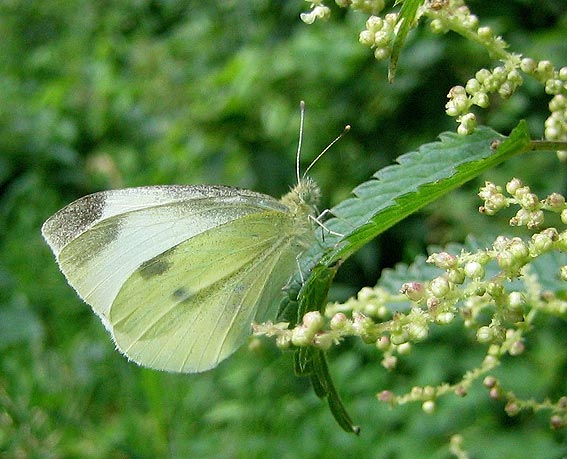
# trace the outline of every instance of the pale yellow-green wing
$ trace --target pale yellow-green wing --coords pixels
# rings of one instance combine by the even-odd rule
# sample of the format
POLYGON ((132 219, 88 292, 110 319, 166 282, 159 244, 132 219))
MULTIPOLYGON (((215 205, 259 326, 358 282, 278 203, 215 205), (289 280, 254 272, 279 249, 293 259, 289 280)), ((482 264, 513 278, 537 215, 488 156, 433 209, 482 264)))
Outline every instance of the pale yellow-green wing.
POLYGON ((219 186, 149 186, 101 192, 86 196, 70 204, 55 214, 43 224, 42 233, 52 250, 62 271, 69 283, 100 317, 107 329, 111 328, 108 319, 110 308, 116 296, 128 278, 145 262, 200 233, 248 214, 270 210, 285 213, 288 209, 272 197, 246 190, 219 186))
POLYGON ((296 257, 311 240, 311 234, 302 233, 306 225, 297 225, 290 213, 273 210, 265 210, 260 212, 243 216, 199 234, 146 262, 128 278, 119 292, 110 310, 110 321, 117 347, 131 359, 142 365, 164 370, 182 372, 198 372, 212 368, 235 351, 249 336, 252 322, 265 320, 275 309, 282 297, 282 289, 297 266, 296 257))
POLYGON ((68 205, 45 222, 41 230, 68 281, 99 316, 121 350, 130 358, 143 365, 165 370, 195 372, 212 368, 229 355, 246 339, 252 320, 264 320, 279 301, 281 290, 295 269, 297 256, 314 238, 307 217, 314 208, 300 197, 300 190, 312 190, 312 184, 306 187, 302 184, 279 201, 269 196, 242 189, 218 186, 153 186, 101 192, 80 199, 68 205))

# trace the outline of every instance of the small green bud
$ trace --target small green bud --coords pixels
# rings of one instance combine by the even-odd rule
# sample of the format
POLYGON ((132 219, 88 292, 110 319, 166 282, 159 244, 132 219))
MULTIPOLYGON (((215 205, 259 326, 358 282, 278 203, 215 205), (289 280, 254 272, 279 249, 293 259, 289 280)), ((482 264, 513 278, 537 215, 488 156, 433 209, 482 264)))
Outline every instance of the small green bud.
POLYGON ((291 341, 291 337, 288 335, 282 335, 284 334, 276 336, 276 346, 281 349, 285 349, 290 347, 291 341))
POLYGON ((488 388, 492 388, 496 386, 498 383, 497 379, 493 376, 489 375, 490 376, 486 376, 483 381, 483 385, 488 388))
POLYGON ((468 390, 463 386, 460 385, 455 388, 455 394, 460 397, 465 397, 467 394, 468 396, 468 390))
POLYGON ((530 193, 525 193, 520 196, 519 199, 519 204, 526 209, 531 210, 537 210, 539 207, 539 200, 537 196, 533 193, 529 192, 530 193))
POLYGON ((388 13, 384 18, 385 22, 391 26, 393 27, 397 24, 398 20, 398 13, 388 13))
POLYGON ((427 299, 426 303, 428 310, 432 311, 436 309, 441 303, 441 300, 438 298, 434 296, 432 296, 427 299))
POLYGON ((477 32, 479 37, 485 41, 485 42, 492 39, 493 37, 493 33, 490 27, 479 27, 477 32))
POLYGON ((374 323, 372 319, 361 313, 355 312, 353 314, 353 318, 352 327, 359 336, 364 339, 368 334, 369 331, 374 327, 374 323))
POLYGON ((397 350, 397 353, 401 355, 406 355, 410 354, 411 350, 411 344, 407 342, 399 345, 396 350, 397 350))
POLYGON ((450 292, 451 288, 450 284, 446 278, 441 276, 435 278, 430 282, 429 287, 430 291, 438 298, 442 298, 450 292))
POLYGON ((384 47, 377 47, 374 51, 374 56, 376 60, 384 60, 390 57, 391 52, 390 48, 384 47))
POLYGON ((512 356, 516 356, 522 354, 525 350, 525 345, 522 340, 517 340, 512 343, 509 350, 509 354, 512 356))
POLYGON ((313 341, 313 345, 318 348, 324 350, 328 350, 332 345, 334 341, 334 340, 333 336, 329 333, 317 333, 314 338, 313 341))
POLYGON ((506 99, 512 96, 516 89, 514 84, 508 81, 502 83, 498 89, 498 94, 504 99, 506 99))
POLYGON ((502 394, 502 392, 500 388, 498 387, 494 387, 489 390, 489 395, 493 400, 497 400, 501 398, 502 394))
POLYGON ((481 84, 484 84, 492 75, 490 71, 487 69, 483 68, 476 72, 475 77, 481 84))
POLYGON ((334 314, 330 322, 330 328, 333 330, 343 330, 350 326, 351 325, 349 320, 345 314, 341 312, 334 314))
POLYGON ((464 27, 470 30, 473 30, 477 28, 479 23, 479 18, 475 15, 471 14, 464 18, 462 22, 464 27))
POLYGON ((520 73, 517 69, 512 69, 508 74, 507 79, 515 86, 521 85, 523 83, 523 79, 521 74, 520 73))
MULTIPOLYGON (((494 360, 490 361, 490 358, 494 359, 494 358, 499 356, 501 352, 500 346, 497 344, 492 344, 491 346, 490 344, 487 354, 488 354, 485 360, 486 360, 490 363, 496 363, 497 361, 498 360, 494 360)), ((494 336, 496 336, 501 335, 500 337, 503 338, 502 335, 503 334, 498 331, 493 329, 494 336)))
POLYGON ((363 301, 367 301, 370 299, 374 299, 376 296, 375 290, 373 288, 369 287, 364 287, 358 292, 357 296, 358 300, 363 301))
POLYGON ((436 323, 437 323, 441 325, 445 325, 449 324, 453 321, 455 316, 452 312, 443 312, 438 314, 435 318, 436 323))
POLYGON ((530 74, 534 72, 537 66, 537 65, 534 59, 528 58, 523 58, 520 63, 520 69, 525 73, 530 74))
MULTIPOLYGON (((564 110, 567 106, 567 98, 562 94, 558 94, 553 97, 549 103, 549 110, 552 112, 557 112, 561 110, 564 110)), ((557 120, 551 119, 550 122, 553 122, 557 120)))
POLYGON ((457 129, 457 133, 460 135, 468 135, 472 133, 476 127, 477 123, 476 116, 472 113, 467 113, 459 119, 460 123, 461 123, 457 129))
POLYGON ((552 78, 545 81, 545 92, 550 95, 557 95, 561 93, 563 89, 563 83, 564 82, 559 79, 552 78))
POLYGON ((431 398, 435 397, 436 393, 437 392, 435 387, 431 386, 425 386, 423 389, 423 396, 427 398, 431 398))
POLYGON ((530 252, 532 256, 536 256, 549 251, 552 247, 554 242, 550 234, 543 232, 532 235, 531 241, 532 241, 530 248, 530 252))
POLYGON ((374 35, 374 43, 375 43, 377 47, 384 47, 388 46, 391 40, 391 37, 389 32, 381 30, 382 31, 377 31, 374 35))
POLYGON ((420 323, 420 321, 415 321, 408 324, 407 329, 408 334, 410 339, 414 341, 420 341, 424 339, 428 336, 428 328, 426 323, 420 323))
POLYGON ((295 327, 292 331, 291 341, 294 345, 299 347, 303 346, 307 346, 311 344, 314 334, 309 331, 303 326, 299 326, 295 327))
POLYGON ((403 343, 407 342, 408 338, 408 336, 407 332, 403 331, 398 331, 400 332, 392 332, 390 336, 390 340, 392 344, 397 345, 403 344, 403 343))
POLYGON ((388 355, 386 356, 385 356, 381 363, 384 368, 388 370, 392 370, 396 367, 397 363, 397 356, 388 355))
POLYGON ((518 414, 520 412, 520 408, 516 401, 511 400, 506 404, 505 409, 506 413, 510 416, 514 416, 518 414))
POLYGON ((435 402, 432 400, 428 400, 423 403, 422 406, 423 411, 427 414, 430 414, 434 412, 436 407, 435 402))
POLYGON ((458 269, 451 269, 447 271, 447 277, 448 281, 453 283, 456 284, 462 284, 465 280, 465 276, 464 271, 460 268, 458 269))
POLYGON ((303 316, 303 324, 308 331, 314 334, 323 328, 324 324, 324 319, 319 311, 310 311, 303 316))
POLYGON ((537 67, 537 72, 541 75, 542 79, 547 79, 552 77, 553 73, 553 65, 550 61, 544 60, 538 62, 537 67))
POLYGON ((483 201, 486 201, 490 199, 495 195, 503 194, 502 193, 502 188, 489 181, 486 181, 484 186, 480 187, 478 195, 483 201))
POLYGON ((492 74, 492 79, 493 77, 495 83, 500 85, 504 83, 507 80, 508 76, 508 72, 506 68, 502 66, 498 66, 493 69, 492 74))
POLYGON ((406 282, 402 286, 399 292, 407 296, 410 300, 415 301, 419 301, 423 299, 425 295, 425 290, 423 284, 419 282, 406 282))
POLYGON ((427 263, 431 263, 438 267, 442 269, 446 269, 451 268, 456 266, 457 262, 457 257, 453 255, 446 252, 440 252, 438 253, 434 253, 429 256, 426 261, 427 263))
POLYGON ((534 229, 540 227, 544 222, 544 215, 543 211, 539 210, 538 210, 531 213, 530 218, 527 224, 528 229, 534 229))
POLYGON ((491 328, 487 326, 483 326, 478 329, 476 334, 478 343, 484 343, 482 344, 488 343, 492 341, 494 336, 491 328))
POLYGON ((368 30, 364 30, 360 32, 359 37, 359 42, 363 45, 370 46, 374 45, 374 33, 368 30))
POLYGON ((486 108, 490 105, 490 101, 489 97, 487 93, 482 91, 479 91, 474 94, 472 98, 472 103, 477 106, 482 108, 486 108))
POLYGON ((546 198, 544 202, 546 206, 552 210, 554 210, 559 211, 564 209, 565 203, 565 197, 558 193, 552 193, 546 198))
POLYGON ((445 33, 449 30, 448 29, 444 22, 439 19, 433 19, 430 24, 430 29, 433 33, 438 34, 445 33))
POLYGON ((513 178, 513 179, 509 181, 506 185, 506 190, 509 194, 514 195, 516 194, 517 190, 523 187, 524 186, 522 181, 521 180, 517 178, 513 178))
POLYGON ((465 86, 466 92, 471 95, 473 95, 479 91, 480 89, 481 91, 482 86, 479 81, 475 78, 473 78, 468 80, 465 86))
POLYGON ((378 16, 373 15, 371 16, 370 16, 366 22, 366 26, 367 30, 373 33, 383 28, 384 24, 384 22, 382 18, 378 16))
POLYGON ((387 336, 382 336, 376 341, 376 345, 379 350, 383 351, 387 351, 391 347, 391 343, 389 337, 387 336))
POLYGON ((525 301, 524 297, 522 293, 517 291, 512 291, 508 296, 508 304, 511 309, 516 310, 523 308, 525 301))
POLYGON ((485 269, 480 263, 475 261, 472 261, 465 264, 464 268, 464 272, 465 276, 471 279, 476 279, 474 280, 482 279, 485 275, 485 269))
POLYGON ((512 240, 510 245, 508 249, 512 256, 517 260, 523 261, 529 257, 529 249, 525 242, 521 239, 516 237, 512 239, 512 240))
POLYGON ((504 288, 501 283, 497 282, 488 282, 486 286, 486 293, 493 297, 493 298, 497 298, 501 296, 504 290, 504 288))
POLYGON ((410 393, 411 397, 415 400, 416 400, 420 399, 423 395, 423 388, 420 386, 415 386, 411 388, 410 393))

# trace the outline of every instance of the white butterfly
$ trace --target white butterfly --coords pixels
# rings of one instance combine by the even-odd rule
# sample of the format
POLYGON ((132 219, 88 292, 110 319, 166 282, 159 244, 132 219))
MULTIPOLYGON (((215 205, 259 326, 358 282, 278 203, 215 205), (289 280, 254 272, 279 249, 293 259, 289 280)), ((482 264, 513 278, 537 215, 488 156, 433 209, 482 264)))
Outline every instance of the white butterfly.
POLYGON ((309 178, 300 178, 298 173, 298 185, 279 200, 253 191, 222 186, 152 186, 100 192, 83 197, 63 208, 44 223, 42 232, 68 282, 99 316, 121 352, 139 364, 156 369, 179 372, 200 372, 214 367, 234 352, 249 337, 252 321, 261 322, 273 316, 283 294, 282 290, 296 269, 298 256, 316 240, 313 225, 319 193, 319 187, 309 178))

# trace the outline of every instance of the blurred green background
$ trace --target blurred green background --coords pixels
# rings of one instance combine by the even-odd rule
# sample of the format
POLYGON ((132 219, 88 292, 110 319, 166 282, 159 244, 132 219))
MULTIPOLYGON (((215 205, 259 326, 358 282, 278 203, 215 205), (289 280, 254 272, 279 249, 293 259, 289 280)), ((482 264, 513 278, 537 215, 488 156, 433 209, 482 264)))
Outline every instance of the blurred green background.
MULTIPOLYGON (((449 457, 448 440, 454 432, 465 435, 465 446, 478 458, 557 458, 567 456, 566 433, 549 431, 545 415, 505 416, 502 403, 490 401, 480 386, 463 399, 446 397, 433 415, 425 415, 417 405, 391 410, 376 401, 375 394, 386 387, 400 393, 416 384, 433 384, 454 379, 479 362, 483 350, 475 348, 459 326, 440 330, 390 374, 381 367, 378 351, 349 341, 330 354, 331 369, 349 410, 363 431, 359 438, 341 432, 323 403, 314 396, 307 381, 293 377, 290 354, 277 351, 270 343, 242 350, 214 371, 199 375, 166 374, 137 367, 118 355, 98 319, 66 284, 39 232, 42 222, 59 208, 82 195, 103 189, 150 184, 223 183, 280 196, 293 184, 300 100, 308 104, 303 159, 307 164, 349 123, 354 128, 311 172, 324 192, 326 208, 349 196, 350 190, 399 155, 456 126, 443 112, 449 87, 464 83, 480 67, 493 65, 481 49, 453 35, 438 37, 421 28, 412 34, 403 53, 394 84, 386 83, 386 65, 375 61, 370 50, 358 44, 358 32, 364 28, 365 16, 335 8, 331 22, 306 26, 298 16, 309 4, 302 1, 170 1, 2 0, 0 8, 0 458, 330 458, 355 457, 384 458, 449 457)), ((468 233, 483 235, 504 223, 478 216, 475 189, 485 176, 392 229, 349 261, 339 274, 333 296, 342 300, 364 285, 374 285, 381 269, 423 253, 428 244, 462 240, 468 233)), ((551 58, 559 67, 567 62, 567 8, 563 0, 470 1, 470 7, 517 51, 535 58, 551 58)), ((527 395, 556 397, 566 392, 565 325, 556 322, 533 338, 529 353, 501 371, 527 395)), ((480 121, 506 133, 522 118, 527 119, 536 137, 541 136, 547 100, 539 85, 529 80, 518 95, 480 114, 480 121)), ((565 191, 565 173, 548 153, 511 161, 487 177, 498 182, 517 174, 540 192, 565 191)))

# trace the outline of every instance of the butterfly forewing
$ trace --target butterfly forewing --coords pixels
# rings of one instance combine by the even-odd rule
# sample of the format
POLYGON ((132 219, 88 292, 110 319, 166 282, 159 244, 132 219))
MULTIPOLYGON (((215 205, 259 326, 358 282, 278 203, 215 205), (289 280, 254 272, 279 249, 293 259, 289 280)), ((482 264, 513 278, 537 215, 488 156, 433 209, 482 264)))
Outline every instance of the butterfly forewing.
POLYGON ((109 329, 108 314, 113 301, 125 280, 145 262, 186 240, 202 232, 259 209, 272 208, 285 211, 284 207, 274 198, 246 190, 216 186, 155 186, 102 192, 87 196, 72 203, 47 220, 42 229, 43 235, 52 249, 65 276, 81 297, 90 304, 109 329))

